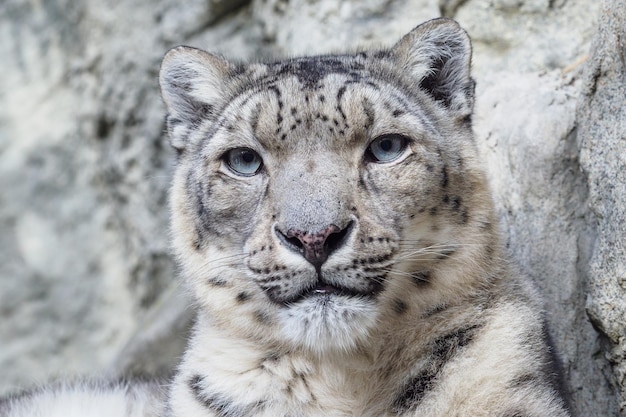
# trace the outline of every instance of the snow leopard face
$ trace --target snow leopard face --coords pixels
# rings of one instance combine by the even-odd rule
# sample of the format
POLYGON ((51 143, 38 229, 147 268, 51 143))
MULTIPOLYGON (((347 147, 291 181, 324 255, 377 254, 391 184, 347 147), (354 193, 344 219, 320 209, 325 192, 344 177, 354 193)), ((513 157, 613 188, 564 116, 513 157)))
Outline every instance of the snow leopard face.
POLYGON ((180 47, 168 52, 161 70, 162 93, 169 110, 168 130, 179 157, 171 196, 174 248, 198 305, 218 325, 262 343, 273 343, 320 352, 330 349, 354 350, 388 320, 402 320, 405 314, 423 314, 463 289, 463 284, 445 275, 446 265, 472 258, 470 241, 491 226, 490 211, 482 170, 476 164, 470 122, 473 100, 473 83, 469 76, 470 50, 468 37, 457 25, 445 20, 419 26, 390 50, 294 59, 270 64, 237 65, 197 49, 180 47))

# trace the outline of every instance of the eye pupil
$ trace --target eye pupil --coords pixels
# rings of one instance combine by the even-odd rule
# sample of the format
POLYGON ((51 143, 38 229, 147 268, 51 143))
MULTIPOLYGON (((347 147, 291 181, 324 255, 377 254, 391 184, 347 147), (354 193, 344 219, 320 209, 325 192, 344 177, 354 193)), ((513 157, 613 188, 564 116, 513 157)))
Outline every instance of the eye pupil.
POLYGON ((250 152, 246 153, 243 153, 241 157, 244 163, 252 163, 256 157, 250 152))
POLYGON ((391 150, 393 145, 391 141, 387 139, 380 142, 380 147, 382 151, 388 152, 391 150))

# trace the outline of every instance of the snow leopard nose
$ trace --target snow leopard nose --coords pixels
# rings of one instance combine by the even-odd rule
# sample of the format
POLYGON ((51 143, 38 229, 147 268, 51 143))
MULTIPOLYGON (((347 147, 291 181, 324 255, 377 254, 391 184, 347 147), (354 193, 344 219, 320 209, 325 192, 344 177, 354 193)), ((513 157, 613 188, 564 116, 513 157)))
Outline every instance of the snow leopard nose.
POLYGON ((282 242, 291 250, 299 253, 308 261, 318 269, 328 258, 333 253, 344 245, 352 228, 353 222, 351 221, 346 227, 342 229, 335 224, 331 224, 314 233, 293 228, 291 228, 284 233, 276 228, 276 233, 282 242))

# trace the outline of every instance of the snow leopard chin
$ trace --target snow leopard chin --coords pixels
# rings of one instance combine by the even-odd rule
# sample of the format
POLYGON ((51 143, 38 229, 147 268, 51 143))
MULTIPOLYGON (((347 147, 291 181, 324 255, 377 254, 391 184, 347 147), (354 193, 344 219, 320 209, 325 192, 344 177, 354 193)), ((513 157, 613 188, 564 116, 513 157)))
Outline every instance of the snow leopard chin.
POLYGON ((378 320, 378 314, 375 300, 371 298, 328 294, 320 294, 307 297, 287 306, 278 314, 282 336, 285 342, 319 355, 331 352, 349 352, 354 350, 367 339, 378 320))

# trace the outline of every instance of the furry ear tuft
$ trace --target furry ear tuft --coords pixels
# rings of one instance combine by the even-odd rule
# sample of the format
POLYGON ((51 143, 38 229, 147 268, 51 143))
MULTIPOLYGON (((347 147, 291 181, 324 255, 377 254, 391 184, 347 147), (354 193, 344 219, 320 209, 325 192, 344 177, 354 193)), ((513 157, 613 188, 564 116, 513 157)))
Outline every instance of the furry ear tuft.
POLYGON ((227 86, 234 67, 224 59, 198 49, 184 46, 180 46, 170 50, 165 56, 161 66, 159 78, 162 97, 168 109, 167 128, 173 148, 180 150, 184 149, 191 129, 197 128, 204 121, 212 119, 215 109, 222 105, 228 95, 227 86))
POLYGON ((405 73, 417 82, 417 86, 425 91, 435 100, 450 110, 460 119, 470 118, 473 109, 474 99, 474 81, 470 78, 471 56, 471 44, 468 35, 454 20, 442 18, 432 20, 420 25, 407 34, 393 47, 392 52, 396 61, 405 73))

